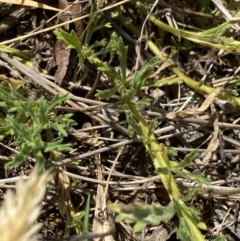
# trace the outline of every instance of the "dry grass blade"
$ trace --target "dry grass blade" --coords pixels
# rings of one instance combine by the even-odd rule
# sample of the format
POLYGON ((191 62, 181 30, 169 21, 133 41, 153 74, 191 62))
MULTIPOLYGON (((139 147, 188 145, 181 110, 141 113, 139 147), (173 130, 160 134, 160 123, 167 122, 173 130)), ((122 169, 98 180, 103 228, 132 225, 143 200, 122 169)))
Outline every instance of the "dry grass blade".
POLYGON ((43 197, 45 193, 46 187, 50 174, 48 171, 38 176, 37 168, 35 168, 27 181, 22 180, 24 179, 19 180, 16 186, 16 193, 10 190, 6 192, 6 197, 0 210, 0 226, 1 240, 8 241, 31 241, 35 240, 34 236, 37 232, 41 226, 41 224, 35 224, 40 212, 40 208, 39 203, 43 197))
POLYGON ((221 87, 217 88, 216 88, 206 99, 198 109, 188 109, 181 111, 167 113, 166 117, 170 119, 186 118, 195 116, 196 115, 201 114, 205 111, 207 110, 207 109, 213 101, 216 96, 220 94, 223 90, 223 88, 221 87))
MULTIPOLYGON (((84 19, 90 16, 90 14, 86 14, 86 15, 81 16, 73 19, 66 22, 61 23, 47 28, 41 29, 33 33, 26 34, 22 36, 20 36, 16 38, 5 41, 0 42, 0 44, 9 44, 17 41, 23 39, 27 39, 25 38, 31 37, 35 35, 37 35, 41 33, 56 29, 57 28, 61 27, 67 24, 73 23, 79 20, 84 19)), ((100 9, 95 12, 96 14, 101 12, 109 10, 116 7, 124 4, 125 3, 131 1, 129 0, 125 0, 121 1, 106 7, 102 9, 100 9)), ((8 0, 0 0, 0 2, 5 2, 10 3, 8 0)), ((58 8, 58 11, 62 11, 64 10, 59 10, 58 8)), ((15 4, 17 4, 16 2, 15 0, 15 4)), ((37 6, 40 7, 40 5, 37 6)))
POLYGON ((13 4, 25 6, 40 8, 46 9, 54 11, 58 11, 58 12, 62 11, 62 10, 49 6, 45 4, 40 3, 35 1, 27 0, 0 0, 0 2, 9 4, 13 4))
MULTIPOLYGON (((69 226, 71 219, 70 214, 68 210, 68 208, 72 206, 70 196, 70 181, 68 175, 65 173, 64 172, 59 172, 55 177, 56 189, 57 189, 59 193, 57 196, 56 204, 60 211, 63 216, 66 217, 66 223, 64 233, 64 237, 68 237, 69 235, 70 230, 68 226, 69 226)), ((66 168, 65 166, 61 166, 60 169, 62 171, 62 170, 66 170, 66 168)))

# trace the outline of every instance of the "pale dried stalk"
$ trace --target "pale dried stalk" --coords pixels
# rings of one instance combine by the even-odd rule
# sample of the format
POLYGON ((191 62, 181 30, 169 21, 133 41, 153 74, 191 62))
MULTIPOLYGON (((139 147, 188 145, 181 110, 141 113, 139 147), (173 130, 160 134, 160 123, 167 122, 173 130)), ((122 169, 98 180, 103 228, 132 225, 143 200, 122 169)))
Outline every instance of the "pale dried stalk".
POLYGON ((215 97, 221 93, 224 89, 223 87, 217 87, 212 93, 208 95, 206 99, 198 109, 187 109, 182 111, 170 112, 166 114, 166 117, 169 119, 176 119, 181 118, 179 119, 193 117, 200 114, 204 113, 212 103, 215 97))
POLYGON ((35 223, 40 213, 40 202, 44 196, 46 188, 46 185, 50 176, 50 172, 48 170, 42 174, 38 175, 37 167, 35 167, 27 181, 22 180, 22 179, 17 182, 16 188, 16 192, 8 190, 0 210, 0 232, 1 240, 8 241, 35 241, 36 237, 34 238, 42 224, 37 224, 35 223))

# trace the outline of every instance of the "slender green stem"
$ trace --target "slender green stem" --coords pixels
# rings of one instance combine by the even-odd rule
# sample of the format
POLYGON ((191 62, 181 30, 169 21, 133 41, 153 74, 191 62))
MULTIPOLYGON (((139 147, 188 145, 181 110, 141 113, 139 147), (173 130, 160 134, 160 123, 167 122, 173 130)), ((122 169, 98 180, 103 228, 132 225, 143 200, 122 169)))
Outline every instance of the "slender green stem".
MULTIPOLYGON (((240 48, 239 50, 240 42, 238 41, 234 41, 233 39, 222 36, 226 29, 232 26, 234 22, 233 20, 231 21, 226 22, 219 26, 215 28, 206 31, 200 32, 192 32, 180 29, 177 29, 166 24, 156 18, 152 15, 149 15, 149 20, 161 30, 163 30, 171 33, 179 37, 179 36, 183 38, 187 39, 193 42, 211 47, 217 48, 225 51, 228 52, 240 54, 240 48)), ((136 7, 142 12, 146 15, 148 14, 147 10, 144 5, 141 1, 132 1, 136 3, 136 7)))
MULTIPOLYGON (((178 187, 170 170, 170 167, 168 158, 166 154, 166 149, 158 143, 154 135, 152 134, 149 139, 148 142, 143 142, 153 162, 155 169, 162 168, 168 168, 170 173, 166 174, 159 174, 160 177, 165 187, 168 192, 170 199, 178 199, 180 195, 180 193, 178 189, 178 187)), ((134 115, 138 122, 142 130, 143 134, 143 135, 147 137, 149 132, 148 124, 147 123, 141 114, 136 108, 136 104, 130 102, 129 103, 125 103, 129 106, 129 108, 134 115)))
MULTIPOLYGON (((168 193, 171 200, 175 200, 181 203, 180 197, 180 193, 177 185, 169 167, 169 162, 166 149, 164 145, 158 143, 154 135, 152 133, 148 140, 143 142, 153 162, 155 169, 162 168, 169 169, 169 172, 166 174, 159 174, 160 178, 166 189, 168 193)), ((177 211, 177 215, 185 220, 189 229, 189 235, 193 236, 194 240, 199 241, 203 241, 205 240, 198 227, 198 224, 196 220, 188 210, 180 205, 181 208, 177 211)), ((184 83, 193 88, 199 91, 202 91, 206 93, 212 93, 213 89, 203 85, 198 86, 200 84, 186 76, 174 66, 170 66, 171 70, 178 76, 183 79, 184 83)), ((135 104, 131 102, 126 103, 138 122, 141 128, 143 136, 149 137, 149 129, 147 123, 141 114, 137 109, 135 104)), ((119 21, 132 31, 135 35, 140 36, 140 31, 136 27, 131 24, 118 12, 115 16, 117 17, 119 21)), ((147 43, 149 47, 155 55, 159 56, 164 62, 165 57, 161 56, 160 50, 157 47, 152 41, 148 40, 147 43)))
MULTIPOLYGON (((201 93, 210 94, 214 91, 214 88, 209 87, 194 80, 184 74, 175 66, 170 66, 169 69, 175 74, 182 79, 185 84, 189 87, 201 93)), ((117 18, 119 22, 129 29, 132 33, 138 37, 140 36, 140 31, 125 18, 117 9, 114 15, 116 19, 117 18)), ((162 60, 166 60, 166 57, 162 55, 161 51, 151 40, 147 40, 147 44, 150 50, 157 56, 162 60)), ((218 95, 218 98, 229 101, 230 102, 237 105, 240 105, 240 98, 235 97, 227 94, 226 93, 222 93, 218 95)))

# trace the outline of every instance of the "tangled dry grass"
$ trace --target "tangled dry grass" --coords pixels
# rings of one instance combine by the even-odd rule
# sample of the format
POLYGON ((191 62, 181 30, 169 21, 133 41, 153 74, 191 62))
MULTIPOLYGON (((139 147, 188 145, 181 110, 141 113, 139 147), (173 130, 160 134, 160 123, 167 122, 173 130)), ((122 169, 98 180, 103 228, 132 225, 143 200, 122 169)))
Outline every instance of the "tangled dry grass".
MULTIPOLYGON (((120 97, 117 92, 108 100, 100 100, 95 94, 113 87, 110 78, 87 59, 79 70, 77 51, 68 49, 52 32, 58 28, 55 24, 62 24, 62 29, 68 32, 75 31, 82 45, 87 42, 90 23, 97 18, 100 23, 106 23, 104 28, 95 30, 89 45, 105 40, 109 43, 112 32, 122 37, 124 44, 128 49, 126 70, 129 81, 138 68, 138 60, 150 60, 155 55, 150 47, 154 44, 159 47, 161 53, 169 54, 169 59, 161 65, 156 66, 147 83, 135 97, 136 102, 146 96, 152 105, 139 108, 147 123, 156 118, 157 124, 154 133, 159 143, 178 151, 178 155, 170 158, 177 163, 184 159, 186 154, 196 149, 201 153, 187 170, 191 174, 203 174, 211 180, 212 185, 206 187, 188 204, 199 211, 208 228, 203 234, 209 240, 222 234, 227 236, 226 241, 239 240, 240 234, 239 202, 240 196, 240 124, 239 99, 240 87, 239 49, 237 54, 219 51, 216 47, 217 41, 222 47, 221 36, 215 33, 210 40, 212 48, 190 40, 159 28, 150 20, 144 25, 146 15, 138 8, 133 0, 121 6, 106 10, 96 17, 82 19, 82 16, 91 12, 92 3, 96 2, 100 10, 117 1, 79 1, 77 5, 68 0, 40 1, 58 8, 57 3, 71 7, 71 15, 63 14, 54 19, 53 12, 2 4, 0 10, 0 44, 14 43, 13 47, 19 50, 15 53, 0 53, 0 86, 15 83, 19 80, 30 80, 22 87, 27 98, 31 101, 36 101, 43 96, 49 100, 59 94, 68 94, 72 96, 71 100, 55 108, 50 114, 58 116, 63 113, 72 113, 77 125, 68 131, 68 137, 63 141, 71 143, 73 150, 61 153, 60 161, 55 163, 57 181, 52 183, 50 198, 46 200, 46 211, 39 218, 44 223, 41 232, 45 238, 65 238, 76 236, 75 240, 86 239, 95 240, 97 236, 106 241, 103 234, 106 222, 106 232, 114 226, 113 241, 156 241, 177 240, 176 231, 179 226, 177 218, 165 223, 148 227, 139 234, 133 232, 134 223, 127 221, 116 223, 113 214, 107 211, 107 203, 151 205, 166 205, 170 200, 156 173, 149 156, 139 138, 130 138, 128 134, 129 126, 125 115, 118 110, 120 97), (82 231, 81 220, 76 226, 69 228, 69 220, 73 224, 79 214, 83 212, 88 195, 91 195, 91 208, 89 218, 89 233, 79 238, 77 231, 82 231), (33 70, 15 58, 20 50, 28 54, 25 61, 34 65, 33 70), (227 101, 215 96, 222 92, 231 96, 227 101), (144 35, 140 38, 140 30, 144 28, 144 35), (75 209, 71 214, 67 205, 75 209), (66 23, 70 18, 74 23, 66 23), (34 31, 34 36, 26 35, 34 31), (41 29, 36 33, 36 26, 41 29), (40 75, 43 69, 46 74, 40 75), (230 103, 233 99, 237 104, 230 103)), ((16 195, 12 192, 7 193, 0 215, 0 240, 35 240, 36 230, 41 226, 34 223, 39 213, 40 192, 44 192, 46 178, 36 173, 34 178, 17 185, 16 195)), ((177 29, 199 33, 219 26, 229 19, 223 9, 229 1, 221 0, 222 8, 217 7, 220 1, 194 1, 190 0, 178 1, 168 0, 164 1, 140 1, 150 9, 153 2, 158 3, 151 15, 159 21, 177 29)), ((11 161, 18 150, 14 139, 8 135, 0 141, 0 180, 18 175, 20 171, 26 173, 32 164, 31 159, 16 170, 6 170, 4 162, 11 161)), ((116 71, 120 71, 118 55, 114 53, 113 61, 105 51, 98 56, 116 71)), ((195 183, 175 175, 181 194, 186 195, 195 183)), ((230 37, 236 41, 240 39, 238 24, 231 27, 223 37, 230 37)), ((52 153, 45 153, 46 161, 52 161, 52 153)), ((230 11, 233 18, 240 8, 230 11)), ((46 137, 44 130, 41 134, 44 141, 46 137)), ((99 53, 100 46, 95 49, 99 53)), ((29 122, 22 125, 28 126, 29 122)))

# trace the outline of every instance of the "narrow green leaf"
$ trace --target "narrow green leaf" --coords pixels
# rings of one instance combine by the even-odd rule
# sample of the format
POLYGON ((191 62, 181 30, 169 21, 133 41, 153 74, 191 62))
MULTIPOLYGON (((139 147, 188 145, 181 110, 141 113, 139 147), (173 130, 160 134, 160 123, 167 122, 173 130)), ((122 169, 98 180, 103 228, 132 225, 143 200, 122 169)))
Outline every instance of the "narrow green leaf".
POLYGON ((127 133, 130 138, 131 138, 136 134, 132 126, 130 125, 128 125, 127 133))
POLYGON ((106 66, 98 67, 98 70, 104 72, 107 76, 112 78, 114 79, 121 80, 122 78, 120 72, 114 68, 108 65, 104 65, 106 66))
POLYGON ((46 152, 55 151, 68 151, 72 150, 71 145, 72 144, 62 144, 62 140, 57 140, 59 141, 45 143, 45 147, 44 151, 46 152))
POLYGON ((120 213, 121 211, 121 207, 116 203, 110 203, 108 206, 112 211, 116 213, 120 213))
MULTIPOLYGON (((102 47, 106 46, 107 42, 107 40, 105 39, 100 40, 102 41, 96 41, 88 48, 92 49, 100 47, 102 47)), ((92 54, 95 56, 97 56, 103 53, 103 49, 99 50, 101 51, 95 52, 92 54)))
POLYGON ((16 167, 21 165, 28 157, 28 155, 23 155, 22 151, 21 153, 14 156, 13 160, 6 163, 5 167, 11 169, 12 169, 16 167))
POLYGON ((135 233, 139 232, 145 228, 146 227, 148 223, 141 220, 137 222, 136 223, 133 228, 133 230, 135 233))
POLYGON ((155 130, 158 124, 158 122, 156 118, 151 121, 150 122, 148 130, 149 130, 148 133, 148 137, 149 137, 154 134, 154 130, 155 130))
POLYGON ((131 127, 135 133, 141 136, 143 135, 141 128, 134 118, 130 115, 127 115, 127 121, 128 123, 131 127))
POLYGON ((160 62, 158 57, 155 57, 148 61, 145 61, 141 69, 135 73, 133 78, 130 82, 131 87, 130 88, 126 97, 127 97, 127 101, 129 101, 138 93, 142 86, 144 86, 146 79, 151 75, 153 70, 159 62, 160 62))
POLYGON ((20 152, 14 156, 13 160, 7 163, 6 163, 5 167, 10 169, 14 168, 22 164, 28 157, 30 152, 31 152, 31 148, 25 145, 21 150, 21 152, 20 152))
POLYGON ((105 21, 106 20, 103 20, 99 21, 97 26, 95 30, 96 31, 98 31, 104 28, 111 28, 111 24, 110 23, 105 21))
POLYGON ((77 50, 77 51, 81 51, 81 47, 80 42, 75 31, 72 30, 71 33, 69 33, 61 29, 59 30, 55 30, 54 33, 57 37, 57 38, 61 40, 67 44, 68 48, 73 48, 77 50))
POLYGON ((126 115, 129 111, 129 108, 127 104, 126 103, 118 105, 118 107, 117 108, 120 113, 126 113, 126 115))
POLYGON ((16 134, 18 136, 23 138, 27 140, 31 140, 31 137, 29 133, 27 132, 22 123, 17 123, 11 116, 7 115, 6 120, 8 123, 12 128, 16 134))
POLYGON ((17 111, 19 109, 17 107, 13 107, 8 109, 8 113, 13 113, 17 111))
POLYGON ((118 91, 119 87, 120 86, 118 86, 108 89, 106 89, 102 91, 99 91, 95 96, 101 99, 105 99, 108 100, 118 91))
POLYGON ((172 147, 167 147, 167 151, 169 156, 171 156, 176 157, 178 154, 177 150, 176 150, 172 147))
POLYGON ((88 44, 89 46, 90 42, 91 38, 92 38, 92 34, 96 31, 96 28, 98 24, 99 20, 99 18, 95 12, 97 11, 97 4, 93 2, 91 6, 89 18, 89 22, 86 33, 84 41, 84 45, 88 44))
POLYGON ((143 97, 142 99, 137 102, 136 103, 137 106, 140 107, 146 107, 151 105, 151 102, 149 98, 143 97))
POLYGON ((38 101, 39 107, 38 114, 39 122, 43 127, 47 122, 48 114, 47 107, 48 105, 46 99, 45 100, 42 96, 38 101))
POLYGON ((207 184, 207 185, 211 184, 210 180, 207 178, 202 174, 192 174, 185 172, 187 171, 182 170, 179 168, 172 168, 171 170, 178 175, 186 179, 197 181, 201 183, 207 184))
POLYGON ((61 124, 57 125, 53 128, 57 131, 58 131, 58 134, 60 138, 65 137, 69 136, 68 135, 67 131, 64 129, 64 125, 59 125, 61 124))
POLYGON ((4 101, 0 101, 0 107, 5 108, 10 105, 7 104, 7 101, 3 100, 5 99, 0 96, 0 99, 4 101))
POLYGON ((177 230, 177 238, 181 240, 182 241, 193 241, 190 235, 190 232, 188 227, 183 217, 179 217, 179 228, 177 230))
POLYGON ((83 229, 83 232, 88 232, 89 230, 89 222, 90 206, 90 196, 88 193, 88 196, 86 204, 84 211, 85 215, 84 213, 83 229))
POLYGON ((122 38, 117 36, 117 35, 114 31, 113 34, 112 33, 111 38, 109 43, 106 47, 106 51, 109 51, 112 56, 113 56, 113 52, 117 52, 118 57, 119 56, 121 72, 119 80, 120 80, 124 83, 126 82, 126 78, 127 62, 127 55, 128 47, 124 45, 122 38))
POLYGON ((48 105, 48 111, 51 111, 54 107, 63 102, 67 100, 68 98, 69 100, 69 96, 68 94, 60 95, 56 94, 58 95, 55 95, 53 99, 52 98, 50 102, 49 100, 47 107, 48 105))
MULTIPOLYGON (((74 116, 73 115, 72 113, 71 113, 66 113, 68 114, 64 114, 64 119, 69 119, 74 116)), ((77 124, 77 123, 76 122, 76 124, 77 124)))
POLYGON ((182 199, 182 198, 177 199, 179 200, 174 200, 173 202, 175 206, 175 208, 179 210, 183 215, 186 220, 184 221, 186 221, 189 228, 189 231, 192 233, 193 230, 199 228, 204 229, 206 230, 207 228, 205 224, 201 221, 200 213, 196 208, 192 207, 186 205, 182 199))
POLYGON ((117 52, 119 56, 120 62, 121 72, 122 76, 122 80, 125 84, 126 81, 126 77, 127 63, 127 57, 128 47, 124 45, 123 41, 121 37, 117 37, 119 38, 114 38, 113 40, 116 45, 117 52))
POLYGON ((181 239, 182 241, 189 240, 194 240, 203 241, 205 240, 202 235, 198 227, 198 223, 201 226, 206 226, 200 219, 197 215, 199 213, 195 208, 191 208, 185 205, 183 201, 179 199, 180 200, 173 200, 173 202, 177 211, 180 223, 179 224, 179 228, 177 231, 177 237, 181 239), (195 211, 194 215, 191 214, 195 211))
POLYGON ((193 187, 192 187, 188 193, 187 194, 187 195, 182 198, 182 201, 186 202, 191 200, 198 192, 199 194, 199 191, 203 188, 199 186, 195 186, 193 187))
POLYGON ((192 163, 199 155, 198 151, 199 150, 195 149, 193 150, 188 154, 185 156, 184 160, 179 163, 178 165, 179 169, 180 167, 184 168, 192 164, 192 163))
POLYGON ((82 47, 75 31, 72 30, 70 34, 61 29, 59 30, 54 31, 55 36, 56 35, 58 39, 62 40, 63 42, 67 44, 68 48, 76 49, 78 53, 79 59, 79 64, 80 66, 83 65, 84 61, 84 55, 83 57, 82 47))

